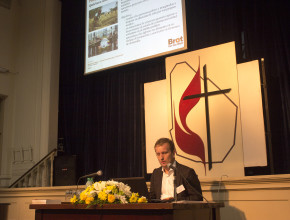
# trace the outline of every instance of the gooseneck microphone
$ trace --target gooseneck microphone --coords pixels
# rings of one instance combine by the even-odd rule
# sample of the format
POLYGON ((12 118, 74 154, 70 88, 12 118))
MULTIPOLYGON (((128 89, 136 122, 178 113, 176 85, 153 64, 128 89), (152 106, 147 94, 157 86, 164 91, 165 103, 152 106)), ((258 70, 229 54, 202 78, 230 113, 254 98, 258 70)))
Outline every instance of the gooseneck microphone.
POLYGON ((175 171, 176 170, 176 166, 175 168, 170 162, 167 166, 175 171))
POLYGON ((80 177, 80 179, 91 177, 100 176, 104 175, 103 174, 102 170, 101 170, 97 171, 97 172, 86 175, 80 177))
POLYGON ((177 199, 177 187, 176 172, 176 167, 175 167, 170 163, 168 163, 167 166, 170 170, 170 167, 174 172, 174 182, 173 180, 174 184, 174 200, 176 203, 177 199))
MULTIPOLYGON (((183 172, 179 172, 179 173, 182 178, 190 187, 192 189, 200 196, 208 203, 210 202, 196 189, 189 183, 182 173, 183 172)), ((172 169, 174 170, 174 192, 175 192, 174 196, 176 196, 176 202, 177 200, 177 195, 175 195, 176 193, 176 172, 178 172, 178 171, 177 167, 175 167, 170 163, 168 163, 167 166, 172 169)))
POLYGON ((80 180, 84 178, 86 178, 98 176, 102 176, 103 175, 103 171, 101 170, 97 171, 97 172, 86 175, 79 177, 78 181, 77 182, 77 188, 78 190, 78 185, 80 180))
MULTIPOLYGON (((170 163, 166 165, 168 166, 168 167, 174 170, 174 194, 175 192, 174 196, 176 196, 175 202, 177 201, 176 186, 176 172, 179 172, 179 174, 182 178, 187 184, 187 185, 191 187, 190 188, 194 190, 194 192, 200 196, 209 204, 209 202, 196 188, 191 185, 181 172, 178 171, 177 167, 175 167, 170 163)), ((210 209, 209 218, 210 219, 211 219, 212 213, 212 209, 210 209)))

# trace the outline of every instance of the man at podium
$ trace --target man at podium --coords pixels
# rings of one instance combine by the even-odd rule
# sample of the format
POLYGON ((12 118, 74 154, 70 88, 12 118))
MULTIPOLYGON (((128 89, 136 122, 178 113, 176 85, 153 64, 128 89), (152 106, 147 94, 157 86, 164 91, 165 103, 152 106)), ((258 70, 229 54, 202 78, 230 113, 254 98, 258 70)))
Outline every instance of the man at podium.
POLYGON ((202 201, 203 199, 200 183, 198 177, 193 169, 178 163, 175 159, 176 150, 173 141, 167 138, 161 138, 155 143, 154 147, 156 155, 161 167, 154 169, 151 177, 150 192, 150 199, 153 201, 160 200, 164 202, 167 201, 187 200, 196 201, 202 201))

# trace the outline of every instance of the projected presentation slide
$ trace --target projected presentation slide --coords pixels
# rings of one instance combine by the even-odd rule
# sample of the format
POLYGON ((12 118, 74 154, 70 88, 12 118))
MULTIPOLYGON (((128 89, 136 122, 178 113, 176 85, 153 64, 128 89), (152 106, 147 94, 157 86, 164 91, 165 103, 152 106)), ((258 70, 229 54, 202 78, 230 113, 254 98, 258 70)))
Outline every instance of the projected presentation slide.
POLYGON ((110 68, 119 66, 142 60, 151 58, 187 49, 185 15, 184 0, 87 0, 86 5, 86 25, 85 74, 88 74, 110 68))

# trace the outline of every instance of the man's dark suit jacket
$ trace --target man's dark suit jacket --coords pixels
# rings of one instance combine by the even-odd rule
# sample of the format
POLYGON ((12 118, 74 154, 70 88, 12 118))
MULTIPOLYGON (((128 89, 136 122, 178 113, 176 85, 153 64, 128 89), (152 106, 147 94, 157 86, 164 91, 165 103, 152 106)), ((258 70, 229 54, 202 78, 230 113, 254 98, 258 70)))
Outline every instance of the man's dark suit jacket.
MULTIPOLYGON (((182 200, 203 201, 201 188, 199 180, 194 170, 193 169, 183 165, 176 162, 176 184, 178 188, 181 185, 183 185, 185 189, 184 191, 178 194, 177 195, 177 200, 182 200)), ((154 169, 154 170, 151 177, 150 192, 150 199, 160 199, 161 195, 162 180, 163 176, 162 167, 161 167, 154 169)))

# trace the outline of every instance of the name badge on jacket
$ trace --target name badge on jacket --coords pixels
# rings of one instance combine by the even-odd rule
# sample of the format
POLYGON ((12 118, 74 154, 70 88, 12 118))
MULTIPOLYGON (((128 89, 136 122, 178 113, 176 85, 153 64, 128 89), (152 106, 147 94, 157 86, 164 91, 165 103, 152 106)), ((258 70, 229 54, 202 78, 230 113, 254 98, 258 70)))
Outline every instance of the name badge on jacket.
POLYGON ((184 191, 185 189, 183 185, 181 185, 176 188, 176 193, 178 194, 184 191))

